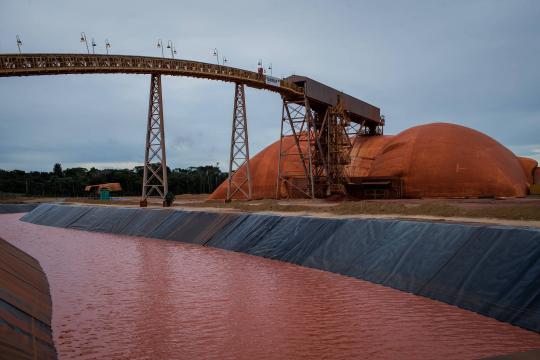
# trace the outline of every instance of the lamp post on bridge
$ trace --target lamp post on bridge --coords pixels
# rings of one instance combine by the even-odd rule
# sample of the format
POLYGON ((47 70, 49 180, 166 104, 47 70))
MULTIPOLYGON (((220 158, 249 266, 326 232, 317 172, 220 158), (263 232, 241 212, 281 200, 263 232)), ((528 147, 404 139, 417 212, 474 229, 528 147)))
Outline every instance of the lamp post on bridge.
POLYGON ((105 41, 105 45, 107 56, 109 53, 109 49, 111 46, 108 39, 106 39, 105 41))
POLYGON ((176 58, 174 56, 176 53, 176 49, 175 49, 172 41, 170 39, 168 42, 167 48, 170 49, 171 53, 171 57, 172 59, 176 58))
POLYGON ((87 53, 90 54, 86 35, 84 32, 81 32, 81 36, 80 41, 81 43, 84 42, 86 46, 87 50, 87 53))
POLYGON ((94 38, 92 38, 92 49, 94 56, 95 54, 95 50, 96 44, 94 38))
POLYGON ((158 39, 157 46, 158 50, 160 47, 162 54, 163 59, 164 57, 164 53, 162 39, 158 39))
POLYGON ((213 52, 213 56, 215 56, 217 61, 217 64, 220 65, 219 56, 218 49, 216 48, 214 48, 213 52))
POLYGON ((20 39, 19 35, 17 33, 16 38, 16 40, 19 53, 20 54, 21 54, 21 50, 22 42, 20 39))

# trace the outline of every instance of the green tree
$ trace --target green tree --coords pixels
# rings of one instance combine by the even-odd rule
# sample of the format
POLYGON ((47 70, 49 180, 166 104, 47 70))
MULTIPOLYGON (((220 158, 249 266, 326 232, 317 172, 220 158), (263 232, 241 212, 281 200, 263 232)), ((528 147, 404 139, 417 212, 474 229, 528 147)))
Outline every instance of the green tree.
MULTIPOLYGON (((84 191, 84 186, 116 181, 122 185, 122 191, 118 196, 136 196, 140 195, 142 185, 143 167, 139 166, 132 169, 106 169, 100 170, 95 168, 87 169, 78 167, 63 170, 60 163, 54 165, 52 172, 43 172, 35 171, 27 172, 20 170, 5 171, 0 169, 0 193, 30 194, 44 196, 84 196, 89 194, 84 191)), ((167 169, 168 174, 169 190, 175 194, 183 194, 188 193, 195 194, 203 192, 210 193, 223 181, 227 178, 227 173, 221 172, 219 168, 214 166, 201 166, 197 167, 167 169)))
POLYGON ((63 172, 62 167, 60 163, 55 163, 53 169, 53 174, 58 177, 62 177, 63 176, 63 172))

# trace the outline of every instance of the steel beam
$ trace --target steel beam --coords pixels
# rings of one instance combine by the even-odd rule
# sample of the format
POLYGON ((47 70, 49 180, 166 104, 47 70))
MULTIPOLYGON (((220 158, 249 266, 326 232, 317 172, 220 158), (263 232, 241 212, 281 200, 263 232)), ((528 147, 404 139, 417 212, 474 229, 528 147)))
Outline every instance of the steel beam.
POLYGON ((235 90, 232 129, 229 164, 229 169, 226 201, 229 202, 237 193, 241 194, 241 198, 248 200, 252 200, 252 187, 249 157, 248 126, 244 85, 240 83, 235 83, 235 90))
POLYGON ((161 75, 152 73, 151 78, 149 100, 149 105, 147 125, 143 182, 142 193, 141 206, 146 206, 147 202, 147 198, 153 195, 158 195, 163 201, 168 191, 167 170, 166 159, 164 121, 162 97, 161 75))

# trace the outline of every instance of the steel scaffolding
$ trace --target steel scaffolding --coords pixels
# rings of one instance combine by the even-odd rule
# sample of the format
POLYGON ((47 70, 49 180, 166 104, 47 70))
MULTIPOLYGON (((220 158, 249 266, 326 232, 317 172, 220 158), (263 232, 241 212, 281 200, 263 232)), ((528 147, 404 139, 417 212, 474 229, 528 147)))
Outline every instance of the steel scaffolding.
POLYGON ((362 124, 351 123, 342 101, 338 98, 335 106, 326 106, 322 109, 319 103, 317 112, 311 109, 309 98, 291 101, 283 99, 283 103, 277 180, 276 189, 276 198, 304 196, 309 198, 322 197, 334 194, 346 194, 345 186, 349 181, 344 168, 350 164, 350 154, 352 147, 352 140, 357 134, 372 135, 375 131, 382 132, 382 126, 376 129, 371 129, 362 124), (291 149, 290 142, 285 138, 292 138, 294 142, 291 149))
POLYGON ((315 198, 314 170, 312 157, 315 134, 314 121, 314 114, 310 107, 309 101, 306 97, 300 100, 289 100, 283 98, 281 127, 276 194, 276 198, 291 197, 293 193, 298 193, 309 198, 315 198), (291 137, 294 141, 293 150, 284 147, 284 138, 291 137), (284 161, 291 164, 295 162, 300 164, 299 169, 284 168, 284 161))
POLYGON ((244 84, 240 83, 235 83, 235 89, 234 104, 230 154, 227 193, 226 202, 231 201, 234 195, 239 193, 247 200, 251 200, 252 196, 252 185, 250 169, 249 154, 248 129, 244 84))
POLYGON ((145 156, 143 181, 141 206, 146 206, 148 197, 155 194, 164 199, 168 191, 167 172, 165 142, 164 122, 162 96, 161 75, 157 74, 152 74, 150 87, 149 104, 146 139, 145 156))

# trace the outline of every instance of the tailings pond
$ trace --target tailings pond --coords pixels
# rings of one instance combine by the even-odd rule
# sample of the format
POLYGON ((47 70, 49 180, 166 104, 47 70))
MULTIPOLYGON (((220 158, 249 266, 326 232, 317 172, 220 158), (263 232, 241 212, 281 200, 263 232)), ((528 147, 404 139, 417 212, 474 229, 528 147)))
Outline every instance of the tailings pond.
POLYGON ((170 241, 89 232, 36 225, 19 221, 22 214, 0 215, 0 236, 39 260, 49 280, 53 303, 53 336, 60 358, 160 358, 209 359, 360 358, 385 359, 408 358, 457 359, 478 358, 540 348, 539 334, 437 301, 352 278, 244 254, 170 241))

